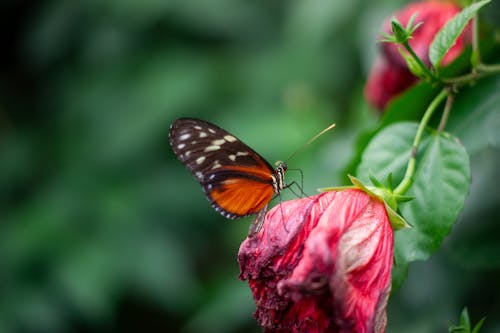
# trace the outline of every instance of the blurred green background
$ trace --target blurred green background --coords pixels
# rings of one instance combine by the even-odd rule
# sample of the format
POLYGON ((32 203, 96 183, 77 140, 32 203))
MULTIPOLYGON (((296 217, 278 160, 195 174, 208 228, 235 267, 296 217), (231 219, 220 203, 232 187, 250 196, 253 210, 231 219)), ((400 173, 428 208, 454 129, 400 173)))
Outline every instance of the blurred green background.
MULTIPOLYGON (((252 220, 228 221, 212 210, 195 180, 171 152, 168 142, 168 125, 179 116, 198 117, 216 123, 238 136, 272 162, 284 159, 314 134, 335 120, 338 126, 289 162, 290 167, 304 170, 304 190, 312 195, 317 187, 345 184, 344 169, 354 155, 357 135, 376 126, 379 117, 364 104, 362 87, 375 53, 375 39, 383 19, 402 6, 404 1, 276 1, 210 0, 18 1, 1 1, 0 159, 0 333, 23 332, 260 332, 252 317, 254 306, 248 286, 238 279, 237 250, 252 220)), ((408 280, 390 302, 388 332, 445 332, 448 325, 456 322, 463 306, 468 306, 473 322, 487 315, 483 332, 500 332, 500 269, 499 214, 498 169, 500 158, 496 147, 472 155, 474 182, 468 204, 452 236, 429 262, 411 264, 408 280)), ((288 180, 299 179, 298 173, 288 172, 288 180)))

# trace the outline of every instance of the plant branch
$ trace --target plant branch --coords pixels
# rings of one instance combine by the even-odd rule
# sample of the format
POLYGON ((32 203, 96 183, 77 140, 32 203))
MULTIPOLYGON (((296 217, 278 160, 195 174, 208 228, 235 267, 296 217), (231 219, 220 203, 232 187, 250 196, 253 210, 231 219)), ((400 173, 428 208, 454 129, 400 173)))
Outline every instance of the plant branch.
POLYGON ((478 65, 481 64, 481 58, 479 44, 479 37, 478 16, 477 12, 476 12, 472 20, 473 25, 472 26, 472 57, 471 61, 472 65, 472 73, 476 73, 478 65))
POLYGON ((446 102, 444 109, 438 128, 438 132, 442 132, 444 129, 446 125, 452 106, 455 98, 454 97, 453 93, 450 92, 447 97, 446 102))
POLYGON ((418 147, 421 141, 425 128, 427 125, 434 112, 443 100, 449 93, 449 89, 445 88, 436 96, 427 109, 424 114, 421 120, 416 134, 413 142, 411 154, 404 177, 400 184, 396 188, 393 193, 396 195, 402 195, 408 190, 412 183, 416 165, 416 156, 418 151, 418 147))
POLYGON ((500 73, 500 64, 493 64, 491 65, 480 63, 477 68, 482 72, 484 73, 491 74, 496 74, 500 73))

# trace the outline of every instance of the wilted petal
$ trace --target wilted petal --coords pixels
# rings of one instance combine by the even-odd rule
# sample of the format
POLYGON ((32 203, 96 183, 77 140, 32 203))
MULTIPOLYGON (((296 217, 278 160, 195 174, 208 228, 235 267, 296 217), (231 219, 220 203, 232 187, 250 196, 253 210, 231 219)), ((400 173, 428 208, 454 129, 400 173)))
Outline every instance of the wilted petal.
POLYGON ((270 331, 295 332, 383 332, 385 328, 385 309, 390 288, 390 277, 392 262, 393 233, 383 203, 359 190, 346 190, 323 193, 314 197, 290 201, 274 208, 266 217, 263 229, 253 238, 245 240, 240 249, 239 257, 242 279, 248 279, 257 307, 255 315, 260 325, 270 331))

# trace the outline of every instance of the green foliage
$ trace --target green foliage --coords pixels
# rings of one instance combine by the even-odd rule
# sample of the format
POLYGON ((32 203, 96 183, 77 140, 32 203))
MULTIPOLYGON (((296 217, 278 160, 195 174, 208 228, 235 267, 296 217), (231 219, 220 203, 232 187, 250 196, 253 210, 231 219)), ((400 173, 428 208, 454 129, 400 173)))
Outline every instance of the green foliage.
MULTIPOLYGON (((247 285, 238 280, 237 250, 248 229, 249 220, 228 221, 213 211, 195 180, 176 159, 168 145, 168 128, 173 119, 183 116, 201 117, 229 129, 271 161, 284 159, 326 124, 348 118, 336 110, 346 110, 361 79, 356 45, 341 31, 359 24, 358 9, 362 4, 334 2, 282 3, 217 0, 193 1, 102 1, 69 2, 60 0, 34 2, 5 2, 0 5, 5 45, 2 55, 0 83, 0 325, 1 333, 162 331, 167 332, 251 332, 257 330, 252 315, 254 305, 247 285)), ((335 161, 319 167, 318 150, 331 140, 320 140, 290 162, 290 167, 303 169, 307 193, 335 177, 331 167, 341 168, 338 153, 335 161), (324 168, 320 179, 315 179, 318 168, 324 168)), ((339 148, 349 150, 350 142, 337 135, 339 148)))
POLYGON ((500 102, 500 76, 494 76, 483 80, 459 93, 454 104, 453 112, 453 116, 448 123, 447 129, 458 136, 465 146, 470 154, 474 154, 488 148, 500 148, 500 137, 497 132, 500 127, 500 117, 498 114, 500 102))
POLYGON ((492 0, 484 0, 473 4, 464 9, 448 22, 445 25, 438 33, 431 44, 429 50, 429 59, 434 67, 439 67, 443 58, 456 41, 471 19, 472 19, 479 9, 491 1, 492 0))
MULTIPOLYGON (((430 132, 424 138, 417 154, 417 166, 412 185, 408 194, 415 198, 401 207, 402 214, 414 228, 395 233, 395 254, 396 264, 393 272, 395 289, 397 289, 405 278, 409 262, 416 260, 424 260, 437 250, 444 238, 449 232, 463 207, 465 198, 469 191, 470 177, 469 159, 464 147, 457 140, 446 133, 430 132)), ((386 128, 373 139, 364 152, 357 174, 361 176, 371 172, 379 179, 387 178, 391 172, 395 180, 400 181, 405 171, 407 162, 412 150, 412 144, 416 131, 416 125, 409 123, 399 123, 386 128)))
MULTIPOLYGON (((318 131, 335 120, 337 127, 289 162, 290 168, 302 168, 306 193, 314 194, 316 188, 339 184, 349 161, 351 173, 358 169, 363 179, 369 169, 382 183, 391 172, 394 185, 401 179, 409 149, 407 145, 415 127, 401 127, 400 137, 374 152, 367 145, 393 123, 418 120, 437 91, 428 84, 419 84, 393 101, 381 119, 364 104, 361 91, 376 38, 366 32, 380 31, 381 2, 303 1, 288 2, 209 0, 78 2, 60 0, 31 2, 8 1, 0 5, 5 46, 2 51, 0 93, 0 333, 102 333, 135 331, 162 332, 258 332, 252 316, 254 305, 247 285, 238 280, 237 250, 248 229, 249 220, 227 221, 212 210, 195 180, 175 158, 168 144, 168 127, 173 119, 183 116, 200 117, 224 126, 271 161, 286 158, 318 131)), ((391 300, 388 332, 428 332, 451 321, 450 315, 467 304, 489 316, 481 332, 493 332, 499 320, 488 314, 498 312, 498 284, 500 263, 497 220, 500 196, 495 179, 499 165, 499 78, 491 77, 459 90, 446 129, 452 137, 428 133, 418 157, 431 158, 431 166, 449 176, 449 164, 464 154, 452 138, 457 136, 470 154, 473 178, 471 194, 447 244, 427 263, 411 263, 409 278, 391 300), (444 161, 438 152, 457 153, 444 161), (421 274, 437 283, 422 283, 421 274)), ((415 199, 401 205, 421 243, 429 242, 432 250, 440 243, 458 206, 440 217, 444 224, 437 228, 424 213, 423 224, 409 216, 417 214, 416 207, 437 204, 410 192, 415 199), (440 236, 428 238, 432 230, 440 236)), ((418 244, 419 253, 408 253, 408 247, 397 244, 400 258, 423 258, 431 252, 418 244)), ((415 181, 418 191, 426 192, 423 164, 415 181)), ((389 1, 391 10, 400 7, 404 1, 389 1)), ((442 194, 457 196, 450 187, 442 194)), ((287 180, 297 180, 290 169, 287 180)), ((438 200, 440 193, 428 193, 438 200)))
POLYGON ((484 316, 475 326, 471 328, 471 324, 467 308, 464 308, 460 316, 460 321, 459 325, 449 327, 449 332, 452 333, 478 333, 483 324, 483 323, 485 319, 484 316))

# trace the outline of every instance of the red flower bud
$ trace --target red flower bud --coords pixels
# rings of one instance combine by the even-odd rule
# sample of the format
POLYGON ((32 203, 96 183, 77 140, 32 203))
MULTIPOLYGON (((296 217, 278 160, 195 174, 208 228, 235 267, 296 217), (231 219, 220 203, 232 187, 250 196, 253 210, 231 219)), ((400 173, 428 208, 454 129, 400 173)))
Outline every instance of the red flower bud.
POLYGON ((380 110, 384 109, 390 100, 418 81, 418 78, 415 76, 405 67, 396 66, 389 64, 385 58, 379 56, 372 68, 365 87, 365 97, 369 104, 380 110))
POLYGON ((316 196, 284 202, 270 211, 260 232, 242 243, 238 256, 241 272, 240 278, 249 282, 257 307, 255 316, 261 326, 269 332, 384 332, 386 324, 386 306, 391 284, 391 273, 393 258, 393 231, 383 202, 358 189, 325 192, 316 196))
MULTIPOLYGON (((408 69, 405 61, 397 49, 402 46, 391 43, 382 43, 382 49, 381 60, 377 60, 371 70, 365 90, 365 96, 368 102, 379 110, 383 110, 390 100, 414 84, 417 80, 408 69)), ((421 60, 428 65, 430 64, 428 53, 429 47, 437 32, 454 16, 462 9, 452 1, 423 1, 411 3, 394 15, 402 26, 406 26, 412 15, 417 14, 414 24, 423 23, 418 27, 409 40, 409 44, 421 60)), ((457 40, 455 44, 444 57, 441 65, 445 66, 453 61, 470 41, 470 24, 457 40)), ((391 20, 386 20, 383 27, 385 33, 391 33, 391 20)))

